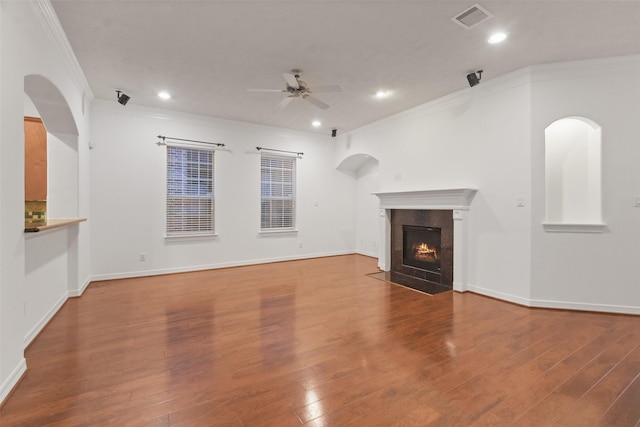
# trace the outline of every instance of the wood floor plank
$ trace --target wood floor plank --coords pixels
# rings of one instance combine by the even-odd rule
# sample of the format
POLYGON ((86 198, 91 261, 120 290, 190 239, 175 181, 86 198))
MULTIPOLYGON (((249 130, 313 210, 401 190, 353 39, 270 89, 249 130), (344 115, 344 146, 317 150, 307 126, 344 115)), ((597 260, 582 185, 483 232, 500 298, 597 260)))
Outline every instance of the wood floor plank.
POLYGON ((623 426, 636 426, 640 421, 640 373, 636 377, 609 408, 598 422, 598 426, 610 426, 614 425, 623 426))
MULTIPOLYGON (((567 409, 557 424, 561 426, 571 426, 589 423, 596 425, 597 421, 606 414, 607 410, 617 401, 640 372, 640 345, 638 345, 621 360, 611 361, 612 367, 573 405, 567 409)), ((638 410, 632 407, 625 407, 622 400, 622 407, 617 408, 618 413, 628 412, 632 414, 638 410)), ((636 424, 637 420, 630 424, 614 424, 621 426, 636 424)), ((636 400, 634 406, 639 405, 636 400)))
POLYGON ((239 427, 266 426, 453 426, 548 425, 576 426, 639 425, 640 317, 526 308, 469 293, 446 293, 430 296, 367 276, 377 270, 375 259, 357 255, 342 256, 206 271, 92 283, 81 298, 69 299, 26 352, 28 373, 0 410, 1 427, 28 426, 220 426, 239 427))

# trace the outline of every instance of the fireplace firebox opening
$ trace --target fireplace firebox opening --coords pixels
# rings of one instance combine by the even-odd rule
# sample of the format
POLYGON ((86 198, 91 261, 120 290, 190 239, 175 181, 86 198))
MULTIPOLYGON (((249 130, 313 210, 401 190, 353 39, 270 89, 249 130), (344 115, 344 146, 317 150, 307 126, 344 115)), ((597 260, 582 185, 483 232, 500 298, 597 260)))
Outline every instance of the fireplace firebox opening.
POLYGON ((427 227, 407 225, 403 225, 403 264, 412 267, 438 274, 440 274, 441 266, 441 229, 434 227, 427 227))

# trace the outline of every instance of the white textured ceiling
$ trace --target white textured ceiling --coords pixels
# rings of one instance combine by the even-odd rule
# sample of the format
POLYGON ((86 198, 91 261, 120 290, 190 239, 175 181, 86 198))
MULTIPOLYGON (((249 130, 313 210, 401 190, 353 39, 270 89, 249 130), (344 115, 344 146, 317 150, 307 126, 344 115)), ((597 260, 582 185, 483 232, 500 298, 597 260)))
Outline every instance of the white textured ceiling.
POLYGON ((143 105, 306 131, 328 133, 332 127, 345 132, 467 87, 466 73, 484 68, 483 82, 528 65, 640 53, 640 1, 479 1, 480 5, 495 16, 468 31, 450 19, 472 5, 474 1, 412 1, 390 0, 373 1, 303 0, 281 1, 91 0, 52 0, 55 10, 96 97, 115 101, 115 88, 122 89, 132 97, 129 105, 143 105), (325 111, 303 100, 296 99, 283 109, 277 107, 284 93, 247 93, 246 88, 285 88, 283 74, 293 68, 302 68, 304 80, 312 86, 337 84, 343 87, 343 93, 316 94, 318 98, 332 106, 325 111), (488 45, 485 40, 495 29, 509 32, 509 40, 499 45, 488 45), (385 100, 374 99, 373 94, 381 87, 394 91, 393 97, 385 100), (174 98, 163 102, 156 95, 159 90, 168 90, 174 98), (321 129, 311 129, 311 119, 323 121, 321 129))

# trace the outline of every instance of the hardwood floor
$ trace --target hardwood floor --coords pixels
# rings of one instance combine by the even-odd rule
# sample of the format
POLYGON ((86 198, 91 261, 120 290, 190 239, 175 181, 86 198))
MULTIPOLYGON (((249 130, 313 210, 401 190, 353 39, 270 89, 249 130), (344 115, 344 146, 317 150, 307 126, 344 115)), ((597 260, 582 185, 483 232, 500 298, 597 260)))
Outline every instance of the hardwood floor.
POLYGON ((81 298, 70 299, 26 352, 28 373, 0 411, 0 426, 15 426, 357 426, 638 426, 640 422, 640 317, 524 308, 473 294, 446 293, 430 296, 366 276, 376 270, 376 260, 358 255, 344 256, 172 275, 92 283, 81 298))

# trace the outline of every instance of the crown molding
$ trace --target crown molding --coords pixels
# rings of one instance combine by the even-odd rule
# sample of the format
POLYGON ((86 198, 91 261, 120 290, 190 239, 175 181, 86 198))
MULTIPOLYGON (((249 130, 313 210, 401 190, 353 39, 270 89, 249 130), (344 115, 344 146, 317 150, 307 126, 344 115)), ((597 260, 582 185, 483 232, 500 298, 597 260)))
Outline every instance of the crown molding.
POLYGON ((48 0, 29 0, 32 9, 48 37, 58 48, 62 56, 65 65, 70 74, 72 80, 84 95, 83 98, 91 100, 94 96, 84 73, 79 63, 64 31, 50 1, 48 0))
POLYGON ((97 97, 91 104, 92 111, 97 111, 131 117, 132 116, 165 121, 178 121, 182 123, 201 126, 222 131, 233 132, 237 131, 244 132, 250 129, 261 132, 264 136, 276 137, 280 139, 292 139, 298 141, 302 138, 306 140, 312 140, 321 142, 331 139, 327 136, 321 135, 317 133, 276 127, 272 126, 217 117, 165 109, 155 107, 135 105, 128 104, 125 109, 115 101, 108 101, 97 97))

